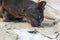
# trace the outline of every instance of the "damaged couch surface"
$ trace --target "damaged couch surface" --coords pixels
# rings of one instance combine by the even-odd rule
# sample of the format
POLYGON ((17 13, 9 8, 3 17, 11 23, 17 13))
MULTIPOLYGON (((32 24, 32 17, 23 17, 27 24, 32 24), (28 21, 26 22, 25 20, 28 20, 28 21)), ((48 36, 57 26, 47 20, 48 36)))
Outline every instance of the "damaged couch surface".
POLYGON ((60 39, 60 27, 59 29, 60 22, 55 25, 54 25, 50 27, 46 27, 48 26, 44 27, 36 28, 38 27, 32 27, 30 24, 26 23, 19 23, 9 22, 11 23, 5 22, 7 23, 3 22, 0 22, 1 23, 0 26, 0 40, 41 40, 39 39, 44 40, 42 39, 49 40, 55 40, 59 39, 60 40, 59 37, 60 39), (36 34, 32 33, 27 32, 29 31, 32 31, 36 29, 38 32, 36 34), (23 26, 23 24, 24 24, 24 25, 23 26))

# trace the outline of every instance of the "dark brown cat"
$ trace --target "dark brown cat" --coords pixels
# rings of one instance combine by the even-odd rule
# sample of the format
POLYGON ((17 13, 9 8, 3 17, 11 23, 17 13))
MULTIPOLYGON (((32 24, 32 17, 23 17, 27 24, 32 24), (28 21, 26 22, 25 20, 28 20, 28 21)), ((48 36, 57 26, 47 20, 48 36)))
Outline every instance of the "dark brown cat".
POLYGON ((7 22, 11 20, 14 20, 12 21, 21 19, 26 18, 27 19, 26 22, 29 22, 32 26, 36 27, 40 26, 40 25, 42 22, 44 18, 44 15, 43 14, 46 3, 46 1, 42 1, 38 3, 36 3, 30 0, 3 0, 2 3, 2 10, 3 14, 2 12, 3 16, 4 18, 5 16, 5 20, 3 21, 7 21, 7 22))

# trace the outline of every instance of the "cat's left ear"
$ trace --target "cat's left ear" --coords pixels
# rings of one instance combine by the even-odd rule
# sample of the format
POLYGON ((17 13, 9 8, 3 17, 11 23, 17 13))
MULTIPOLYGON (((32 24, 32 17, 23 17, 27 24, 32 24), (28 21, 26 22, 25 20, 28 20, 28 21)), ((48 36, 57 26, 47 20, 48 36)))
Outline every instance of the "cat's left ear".
POLYGON ((42 1, 38 3, 39 8, 40 7, 44 7, 46 5, 46 1, 42 1))

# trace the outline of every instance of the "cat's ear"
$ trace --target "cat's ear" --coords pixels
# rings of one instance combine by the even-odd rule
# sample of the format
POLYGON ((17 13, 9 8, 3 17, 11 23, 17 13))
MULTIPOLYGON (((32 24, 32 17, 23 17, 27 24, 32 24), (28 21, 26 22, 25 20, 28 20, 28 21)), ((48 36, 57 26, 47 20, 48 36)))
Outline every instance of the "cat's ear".
POLYGON ((42 1, 38 3, 38 7, 44 7, 46 5, 46 1, 42 1))

